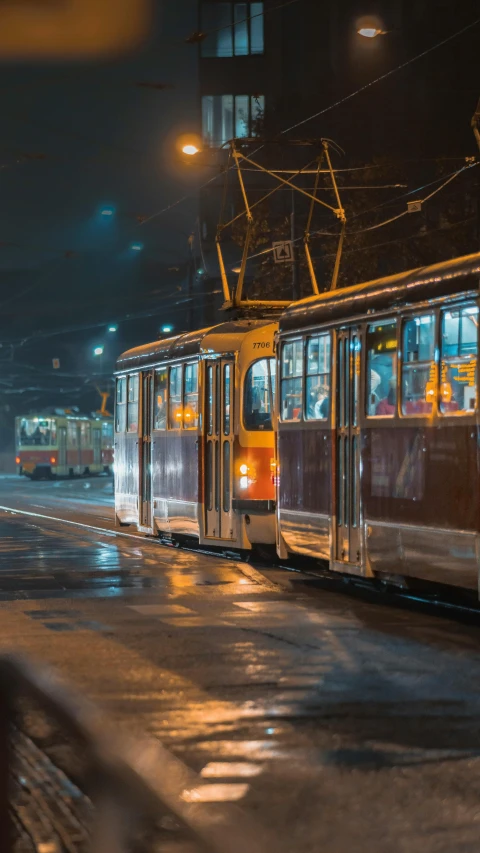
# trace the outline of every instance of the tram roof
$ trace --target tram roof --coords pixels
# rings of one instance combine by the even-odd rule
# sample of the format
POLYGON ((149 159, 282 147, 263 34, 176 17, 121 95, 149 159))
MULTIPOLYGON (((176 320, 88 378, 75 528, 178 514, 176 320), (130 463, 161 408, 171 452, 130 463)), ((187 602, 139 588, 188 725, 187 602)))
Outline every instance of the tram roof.
POLYGON ((237 320, 223 323, 218 325, 160 340, 131 349, 121 354, 116 363, 116 372, 138 369, 162 362, 195 355, 222 352, 234 352, 239 350, 244 339, 245 333, 270 324, 273 320, 237 320))
POLYGON ((331 322, 395 308, 461 292, 478 287, 478 281, 465 282, 466 278, 480 274, 480 252, 397 274, 324 293, 319 296, 309 297, 293 304, 285 310, 280 319, 280 331, 293 331, 321 323, 331 322))

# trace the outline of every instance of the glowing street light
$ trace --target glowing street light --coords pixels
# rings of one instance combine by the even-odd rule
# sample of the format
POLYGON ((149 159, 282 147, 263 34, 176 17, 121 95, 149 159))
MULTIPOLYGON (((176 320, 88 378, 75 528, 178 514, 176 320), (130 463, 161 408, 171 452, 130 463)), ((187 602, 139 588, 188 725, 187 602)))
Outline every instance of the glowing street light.
POLYGON ((143 244, 139 243, 132 243, 130 247, 131 250, 137 252, 139 252, 143 250, 143 244))
POLYGON ((118 330, 118 326, 113 324, 108 327, 108 332, 113 333, 114 333, 118 330))
POLYGON ((102 356, 104 351, 104 346, 102 345, 98 346, 96 346, 93 351, 94 356, 102 356))
POLYGON ((163 334, 167 334, 173 331, 173 326, 171 325, 165 325, 161 327, 161 331, 163 334))
POLYGON ((385 31, 379 29, 374 27, 362 27, 356 31, 358 34, 366 38, 374 38, 379 35, 384 35, 385 31))
POLYGON ((187 155, 192 156, 196 155, 201 150, 194 144, 185 144, 182 148, 182 152, 187 155))
POLYGON ((104 217, 111 217, 114 215, 114 211, 113 207, 109 206, 105 206, 107 207, 102 208, 100 212, 101 216, 104 217))

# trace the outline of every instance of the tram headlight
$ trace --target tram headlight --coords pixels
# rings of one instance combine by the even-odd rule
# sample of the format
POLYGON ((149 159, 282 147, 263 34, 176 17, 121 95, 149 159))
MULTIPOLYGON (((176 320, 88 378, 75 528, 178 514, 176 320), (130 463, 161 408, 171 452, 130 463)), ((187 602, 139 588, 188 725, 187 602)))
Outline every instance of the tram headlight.
POLYGON ((239 469, 241 475, 247 475, 248 473, 248 465, 244 463, 242 464, 241 464, 239 469))
MULTIPOLYGON (((241 476, 240 479, 240 488, 243 489, 247 489, 249 484, 249 481, 248 476, 241 476)), ((245 467, 247 466, 243 466, 241 467, 245 467)))

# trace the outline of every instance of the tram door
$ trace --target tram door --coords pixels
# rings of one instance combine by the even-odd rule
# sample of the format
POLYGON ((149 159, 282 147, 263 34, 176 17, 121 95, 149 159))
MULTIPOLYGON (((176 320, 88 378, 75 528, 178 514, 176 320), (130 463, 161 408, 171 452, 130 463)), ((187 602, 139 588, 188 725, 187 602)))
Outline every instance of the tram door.
POLYGON ((336 495, 336 560, 354 565, 360 565, 361 560, 360 511, 360 370, 362 342, 360 329, 341 330, 337 336, 336 368, 337 373, 336 428, 336 487, 334 491, 336 495))
POLYGON ((64 426, 60 426, 58 429, 58 467, 65 467, 67 458, 66 456, 67 428, 64 426))
POLYGON ((230 541, 234 538, 234 519, 232 505, 233 473, 233 411, 234 389, 234 361, 225 359, 220 360, 206 360, 205 367, 205 414, 205 488, 204 501, 206 517, 206 537, 230 541))
POLYGON ((139 469, 140 475, 139 487, 140 491, 139 510, 139 526, 151 530, 153 526, 152 483, 152 438, 153 416, 153 372, 146 372, 141 374, 141 434, 139 442, 140 462, 139 469))

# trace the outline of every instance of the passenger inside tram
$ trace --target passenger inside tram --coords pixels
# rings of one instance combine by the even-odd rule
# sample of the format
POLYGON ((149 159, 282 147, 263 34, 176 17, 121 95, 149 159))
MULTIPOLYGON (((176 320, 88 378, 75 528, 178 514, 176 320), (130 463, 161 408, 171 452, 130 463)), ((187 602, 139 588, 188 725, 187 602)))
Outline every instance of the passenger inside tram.
POLYGON ((324 419, 328 418, 329 410, 329 397, 328 390, 325 386, 321 386, 317 388, 317 399, 314 406, 314 415, 315 419, 324 419))
POLYGON ((396 375, 391 375, 388 381, 388 392, 387 396, 380 400, 376 408, 376 414, 382 416, 395 414, 396 408, 396 375))

